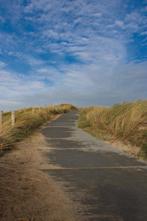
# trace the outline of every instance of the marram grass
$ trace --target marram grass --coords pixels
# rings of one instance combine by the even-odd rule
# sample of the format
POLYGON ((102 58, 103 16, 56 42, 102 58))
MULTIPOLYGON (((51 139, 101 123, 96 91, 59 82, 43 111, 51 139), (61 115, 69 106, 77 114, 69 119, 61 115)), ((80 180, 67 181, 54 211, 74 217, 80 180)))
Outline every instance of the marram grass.
POLYGON ((3 114, 3 123, 2 128, 0 134, 0 149, 11 149, 14 144, 19 141, 31 134, 35 129, 40 127, 41 125, 50 120, 54 118, 56 115, 65 113, 75 109, 75 107, 69 104, 62 104, 60 105, 55 105, 49 106, 45 108, 31 108, 19 110, 15 112, 16 120, 15 126, 11 127, 11 113, 9 112, 3 114))
POLYGON ((134 144, 134 146, 136 146, 140 147, 140 156, 147 158, 147 100, 143 101, 139 101, 128 103, 118 104, 111 107, 105 108, 107 107, 93 107, 85 108, 81 109, 80 113, 79 122, 79 127, 80 127, 103 139, 109 140, 111 139, 115 139, 123 141, 124 143, 128 143, 132 145, 132 149, 134 144))

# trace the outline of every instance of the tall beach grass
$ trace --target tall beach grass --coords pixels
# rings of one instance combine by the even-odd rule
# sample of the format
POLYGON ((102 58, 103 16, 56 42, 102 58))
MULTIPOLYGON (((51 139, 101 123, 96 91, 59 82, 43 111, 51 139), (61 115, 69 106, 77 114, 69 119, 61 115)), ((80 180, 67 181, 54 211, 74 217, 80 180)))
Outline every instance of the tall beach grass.
POLYGON ((7 149, 11 149, 14 144, 19 141, 31 134, 35 129, 39 127, 44 123, 52 119, 57 115, 65 113, 75 109, 75 107, 69 104, 62 104, 60 105, 54 105, 43 108, 40 107, 23 109, 15 111, 15 117, 16 121, 14 126, 11 125, 11 112, 3 113, 3 122, 2 127, 0 133, 0 149, 2 150, 7 149))
POLYGON ((99 137, 100 138, 107 140, 115 140, 113 139, 119 140, 126 144, 131 144, 133 149, 133 145, 136 146, 140 147, 140 151, 139 155, 145 158, 147 158, 147 100, 143 100, 145 101, 139 101, 127 103, 119 104, 117 104, 111 107, 92 107, 81 109, 80 113, 79 122, 79 127, 80 127, 99 137))

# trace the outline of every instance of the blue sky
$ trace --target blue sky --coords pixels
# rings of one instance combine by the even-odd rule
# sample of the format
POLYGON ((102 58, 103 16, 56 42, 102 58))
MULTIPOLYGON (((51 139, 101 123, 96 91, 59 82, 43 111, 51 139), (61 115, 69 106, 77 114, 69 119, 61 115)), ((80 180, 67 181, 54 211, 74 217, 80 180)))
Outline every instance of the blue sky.
POLYGON ((77 105, 109 105, 120 102, 147 98, 147 0, 48 0, 0 0, 0 103, 0 109, 13 109, 27 106, 38 105, 44 105, 52 103, 67 102, 73 103, 77 105))

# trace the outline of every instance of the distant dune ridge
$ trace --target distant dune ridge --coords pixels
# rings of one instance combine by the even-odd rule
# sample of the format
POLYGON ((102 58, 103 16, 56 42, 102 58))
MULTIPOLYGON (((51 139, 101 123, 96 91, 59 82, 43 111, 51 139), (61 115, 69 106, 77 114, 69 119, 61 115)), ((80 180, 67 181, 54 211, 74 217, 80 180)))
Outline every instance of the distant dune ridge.
MULTIPOLYGON (((113 105, 112 107, 93 106, 80 109, 79 121, 78 122, 79 127, 89 132, 95 136, 102 139, 114 142, 121 142, 126 145, 131 145, 129 151, 138 157, 147 158, 147 100, 140 100, 133 102, 113 105)), ((3 113, 3 116, 0 134, 0 149, 2 150, 11 149, 15 144, 31 134, 32 132, 46 122, 53 119, 59 115, 78 108, 70 104, 61 104, 59 105, 51 105, 47 107, 42 107, 28 108, 15 111, 15 123, 12 127, 11 116, 11 112, 3 113)))
POLYGON ((80 112, 79 122, 79 126, 89 132, 96 136, 105 140, 117 141, 121 141, 125 144, 129 144, 135 147, 135 146, 139 147, 139 152, 137 153, 138 157, 147 158, 147 100, 142 101, 140 100, 134 102, 119 104, 117 104, 111 107, 94 107, 82 108, 80 112))
POLYGON ((3 113, 3 117, 0 134, 0 149, 11 149, 14 144, 19 141, 31 134, 35 129, 39 127, 44 123, 55 118, 56 116, 69 111, 76 108, 73 105, 69 104, 62 104, 58 105, 54 105, 46 107, 40 107, 23 109, 15 111, 15 122, 14 126, 12 126, 11 117, 11 112, 3 113))

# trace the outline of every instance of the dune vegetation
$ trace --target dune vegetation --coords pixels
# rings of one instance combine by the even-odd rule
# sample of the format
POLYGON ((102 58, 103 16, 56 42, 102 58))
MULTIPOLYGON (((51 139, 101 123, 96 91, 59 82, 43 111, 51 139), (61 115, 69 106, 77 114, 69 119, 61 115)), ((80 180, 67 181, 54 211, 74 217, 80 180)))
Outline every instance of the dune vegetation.
POLYGON ((121 141, 125 144, 131 144, 132 148, 136 146, 140 148, 139 157, 147 158, 147 100, 139 101, 121 104, 117 104, 111 107, 90 107, 81 109, 80 113, 79 122, 79 127, 84 129, 94 135, 105 140, 116 140, 121 141))
POLYGON ((11 112, 9 112, 3 113, 3 121, 1 126, 0 137, 0 148, 1 150, 6 149, 11 149, 14 144, 19 141, 31 134, 35 129, 40 127, 41 125, 50 120, 54 119, 57 115, 65 113, 74 109, 75 109, 75 107, 69 104, 63 104, 59 105, 55 105, 46 107, 40 107, 23 109, 15 111, 15 122, 14 126, 12 126, 11 119, 11 112))

